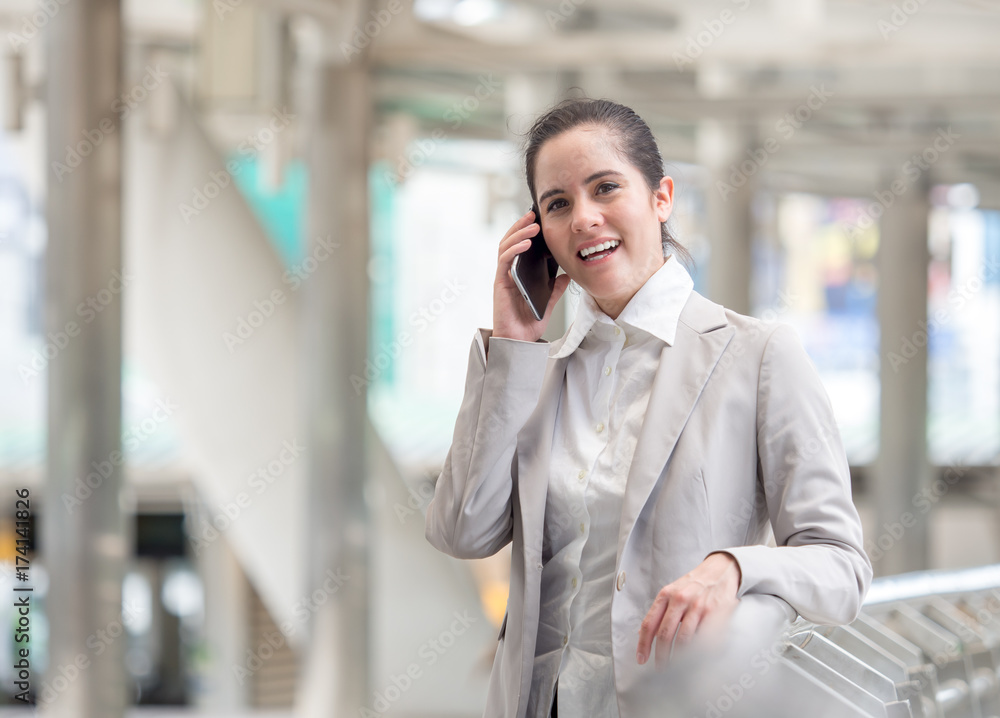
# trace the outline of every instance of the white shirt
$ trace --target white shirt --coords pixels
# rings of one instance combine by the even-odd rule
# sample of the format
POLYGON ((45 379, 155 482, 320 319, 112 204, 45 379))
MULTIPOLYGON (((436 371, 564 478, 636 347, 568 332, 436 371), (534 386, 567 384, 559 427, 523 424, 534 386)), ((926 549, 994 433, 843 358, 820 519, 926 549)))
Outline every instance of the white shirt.
POLYGON ((570 356, 555 422, 544 529, 539 622, 527 717, 548 718, 557 679, 559 715, 618 718, 611 646, 611 604, 614 588, 618 535, 625 484, 663 347, 673 344, 679 316, 694 284, 679 260, 670 257, 637 291, 615 321, 605 314, 586 291, 563 345, 551 357, 570 356))

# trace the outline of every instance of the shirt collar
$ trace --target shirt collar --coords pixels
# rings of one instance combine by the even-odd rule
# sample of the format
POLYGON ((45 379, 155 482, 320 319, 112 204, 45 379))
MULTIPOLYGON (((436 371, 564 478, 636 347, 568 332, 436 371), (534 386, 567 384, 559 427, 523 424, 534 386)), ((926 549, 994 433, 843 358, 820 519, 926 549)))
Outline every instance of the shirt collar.
POLYGON ((577 349, 597 321, 621 326, 628 335, 629 328, 643 331, 657 337, 669 345, 673 345, 680 314, 693 288, 693 282, 685 267, 671 254, 659 269, 650 276, 629 301, 615 321, 602 311, 590 294, 584 291, 576 315, 562 345, 551 357, 556 358, 567 356, 577 349))

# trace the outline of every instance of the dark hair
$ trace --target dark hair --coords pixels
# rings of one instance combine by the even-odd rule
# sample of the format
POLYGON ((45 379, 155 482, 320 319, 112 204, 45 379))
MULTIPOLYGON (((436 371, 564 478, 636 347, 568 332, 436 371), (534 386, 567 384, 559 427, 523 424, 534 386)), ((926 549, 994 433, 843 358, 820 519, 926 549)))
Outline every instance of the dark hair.
MULTIPOLYGON (((571 98, 561 101, 535 121, 528 133, 524 154, 526 179, 533 204, 536 200, 535 169, 538 155, 545 142, 578 126, 595 125, 607 129, 618 141, 618 150, 624 159, 642 174, 651 192, 656 191, 664 174, 664 164, 653 134, 647 124, 631 108, 605 99, 571 98)), ((693 260, 688 250, 677 241, 664 221, 661 225, 661 239, 664 256, 672 252, 676 254, 690 270, 693 266, 693 260)))

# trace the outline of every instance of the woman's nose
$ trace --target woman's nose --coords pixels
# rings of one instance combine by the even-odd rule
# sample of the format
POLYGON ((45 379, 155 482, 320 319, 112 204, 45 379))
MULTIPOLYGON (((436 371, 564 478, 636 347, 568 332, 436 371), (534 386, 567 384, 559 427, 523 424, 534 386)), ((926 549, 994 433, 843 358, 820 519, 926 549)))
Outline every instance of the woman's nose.
POLYGON ((582 199, 574 203, 573 214, 571 224, 572 231, 577 232, 582 232, 601 224, 602 220, 602 216, 599 209, 596 204, 586 199, 582 199))

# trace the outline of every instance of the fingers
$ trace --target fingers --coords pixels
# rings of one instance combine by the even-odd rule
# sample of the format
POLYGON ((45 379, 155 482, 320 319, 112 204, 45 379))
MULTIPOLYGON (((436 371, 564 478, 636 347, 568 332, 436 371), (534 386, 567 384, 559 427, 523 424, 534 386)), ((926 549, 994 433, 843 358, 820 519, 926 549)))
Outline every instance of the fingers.
POLYGON ((696 632, 703 623, 705 616, 705 612, 697 604, 692 606, 684 613, 677 630, 676 642, 680 646, 686 645, 690 643, 694 637, 696 632))
POLYGON ((510 277, 510 270, 513 260, 516 255, 529 249, 531 245, 531 238, 539 232, 540 226, 531 221, 532 212, 529 211, 514 223, 500 242, 497 275, 497 281, 506 286, 513 286, 513 281, 510 277))
POLYGON ((529 211, 515 222, 504 236, 500 243, 498 251, 498 255, 502 256, 508 249, 514 245, 537 234, 540 228, 533 220, 533 212, 529 211))
POLYGON ((673 648, 687 645, 698 635, 705 633, 715 634, 721 631, 738 602, 735 598, 726 600, 711 598, 694 586, 680 586, 667 585, 658 593, 640 628, 637 652, 637 663, 644 665, 652 652, 655 638, 655 664, 658 669, 663 668, 669 661, 673 648))
POLYGON ((505 240, 516 231, 534 223, 535 219, 533 211, 530 210, 515 221, 508 230, 501 241, 505 240))
POLYGON ((673 647, 670 642, 672 637, 677 649, 690 643, 703 619, 703 611, 697 603, 684 607, 679 607, 673 616, 669 610, 661 627, 661 632, 657 635, 656 658, 656 667, 662 670, 667 664, 671 656, 673 647), (673 639, 675 631, 677 636, 673 639))
POLYGON ((547 323, 552 312, 556 304, 568 286, 571 278, 566 274, 561 274, 554 278, 553 290, 542 319, 547 323))
POLYGON ((669 595, 665 589, 659 592, 641 624, 637 652, 637 662, 641 665, 645 664, 651 651, 653 640, 657 633, 667 609, 669 595))
POLYGON ((505 286, 513 286, 513 279, 510 277, 513 260, 516 255, 526 251, 530 248, 531 244, 530 238, 515 243, 500 255, 498 262, 498 280, 505 286))
POLYGON ((683 605, 679 596, 672 596, 668 605, 667 610, 656 634, 655 661, 657 668, 661 668, 666 665, 669 659, 675 636, 678 628, 688 609, 688 605, 683 605))
POLYGON ((673 591, 668 587, 663 587, 656 597, 640 628, 640 636, 637 652, 637 662, 641 665, 645 664, 651 652, 653 639, 656 639, 655 654, 655 661, 657 668, 662 668, 668 662, 675 637, 679 645, 688 643, 693 637, 702 620, 703 612, 702 605, 693 598, 680 591, 673 591))

